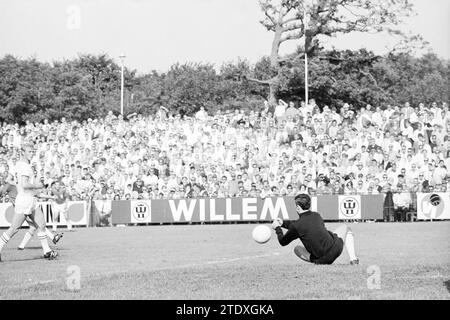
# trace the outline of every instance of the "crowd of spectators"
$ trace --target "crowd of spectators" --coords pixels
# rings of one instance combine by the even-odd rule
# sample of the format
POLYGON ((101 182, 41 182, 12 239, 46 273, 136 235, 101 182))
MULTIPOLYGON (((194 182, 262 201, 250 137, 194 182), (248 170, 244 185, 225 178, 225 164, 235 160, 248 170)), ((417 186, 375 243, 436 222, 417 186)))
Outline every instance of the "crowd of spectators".
MULTIPOLYGON (((109 113, 105 118, 88 120, 81 123, 62 120, 53 122, 35 123, 28 122, 24 125, 3 123, 0 128, 0 175, 14 174, 22 142, 33 142, 36 152, 31 162, 37 179, 48 185, 57 180, 62 181, 73 200, 108 199, 112 200, 178 198, 205 196, 214 197, 264 197, 296 194, 303 191, 312 194, 374 194, 391 192, 444 192, 450 190, 450 112, 447 103, 411 106, 407 102, 402 106, 373 107, 369 105, 357 110, 346 104, 338 111, 335 107, 318 107, 314 101, 298 106, 291 102, 287 104, 281 100, 272 114, 267 107, 264 111, 244 113, 240 110, 210 114, 202 108, 191 117, 172 114, 163 107, 153 116, 131 115, 126 118, 109 113)), ((401 197, 397 202, 407 201, 401 197)))

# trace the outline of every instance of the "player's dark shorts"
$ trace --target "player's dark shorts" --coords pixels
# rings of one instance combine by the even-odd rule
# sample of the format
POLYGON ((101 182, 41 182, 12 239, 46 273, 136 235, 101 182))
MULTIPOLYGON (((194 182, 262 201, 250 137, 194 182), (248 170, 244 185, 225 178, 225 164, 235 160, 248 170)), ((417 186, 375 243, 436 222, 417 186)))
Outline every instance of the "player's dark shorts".
POLYGON ((344 246, 344 243, 342 239, 338 237, 338 235, 329 231, 329 234, 333 237, 334 241, 334 244, 328 251, 325 255, 319 258, 313 257, 311 254, 310 261, 312 262, 319 265, 329 265, 333 263, 341 254, 343 250, 344 246))

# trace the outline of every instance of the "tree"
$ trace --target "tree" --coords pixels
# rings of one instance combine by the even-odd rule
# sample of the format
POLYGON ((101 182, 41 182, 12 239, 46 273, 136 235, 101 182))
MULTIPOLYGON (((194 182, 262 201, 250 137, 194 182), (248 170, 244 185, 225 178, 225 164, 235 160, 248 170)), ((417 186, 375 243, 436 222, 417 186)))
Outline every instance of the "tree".
POLYGON ((131 112, 135 112, 146 115, 153 113, 156 113, 160 105, 163 103, 162 98, 164 92, 164 88, 163 77, 155 71, 150 72, 152 73, 147 74, 137 77, 135 86, 132 91, 132 97, 130 105, 131 112))
POLYGON ((382 32, 404 36, 397 28, 404 18, 412 14, 412 5, 406 0, 302 0, 260 0, 260 5, 264 15, 261 24, 268 30, 274 33, 270 55, 270 71, 267 78, 257 78, 247 77, 248 80, 265 85, 269 87, 269 103, 274 106, 278 96, 283 75, 293 71, 292 65, 306 53, 310 56, 316 55, 320 48, 320 40, 324 37, 332 37, 342 34, 357 32, 373 33, 382 32), (282 45, 290 41, 296 41, 300 43, 301 38, 302 42, 294 53, 284 55, 279 54, 282 45))
MULTIPOLYGON (((28 120, 32 121, 53 120, 63 117, 80 120, 105 115, 110 110, 118 110, 120 98, 120 68, 113 60, 106 55, 82 55, 72 60, 57 61, 52 64, 42 63, 33 58, 21 60, 8 55, 0 60, 0 106, 2 110, 0 114, 0 120, 22 122, 28 120)), ((126 94, 136 84, 135 71, 125 70, 125 88, 126 94)))
POLYGON ((216 88, 218 77, 212 65, 208 64, 195 63, 177 64, 172 66, 166 74, 162 75, 163 81, 163 90, 161 94, 160 100, 171 112, 176 113, 191 114, 197 111, 202 106, 206 108, 215 108, 220 101, 217 101, 216 88))
POLYGON ((0 115, 0 119, 9 121, 22 122, 26 120, 41 121, 49 116, 48 109, 52 105, 55 98, 52 88, 52 80, 50 75, 51 65, 40 63, 36 59, 32 58, 25 60, 19 60, 12 56, 8 55, 3 58, 0 62, 0 73, 3 75, 0 78, 0 105, 3 111, 0 115))
POLYGON ((257 84, 250 82, 246 82, 238 81, 248 74, 254 72, 253 68, 247 60, 238 59, 236 62, 227 62, 222 64, 219 75, 219 79, 216 88, 217 101, 220 101, 219 109, 224 110, 233 110, 237 109, 242 110, 256 110, 264 108, 265 93, 263 89, 257 84))
POLYGON ((399 103, 409 102, 413 105, 418 105, 419 103, 446 102, 450 101, 450 61, 441 59, 432 53, 416 58, 406 53, 390 54, 383 59, 376 62, 372 69, 372 73, 377 80, 379 85, 390 99, 392 103, 399 103))
MULTIPOLYGON (((304 63, 299 59, 292 60, 281 67, 277 74, 272 70, 270 57, 263 57, 253 66, 248 61, 240 59, 222 64, 219 72, 210 64, 174 64, 167 73, 154 72, 136 76, 135 71, 125 70, 125 113, 153 114, 162 103, 174 113, 181 112, 191 116, 203 105, 211 115, 220 110, 231 110, 236 109, 257 111, 263 108, 267 92, 265 87, 250 81, 237 81, 249 74, 258 79, 265 79, 278 76, 278 96, 286 101, 299 101, 304 94, 304 63)), ((0 59, 0 121, 15 122, 53 120, 65 117, 71 121, 105 116, 109 110, 118 112, 120 100, 120 69, 109 57, 86 55, 70 60, 42 63, 33 58, 21 59, 8 55, 0 59)), ((338 107, 347 102, 357 108, 370 104, 374 106, 399 105, 409 101, 414 107, 420 103, 445 102, 450 101, 450 62, 430 53, 418 58, 408 53, 391 52, 383 57, 363 49, 357 51, 343 50, 320 51, 310 60, 309 69, 311 77, 309 88, 318 104, 338 107)))
MULTIPOLYGON (((120 98, 117 94, 120 90, 120 84, 121 68, 114 60, 107 55, 103 54, 97 56, 88 54, 83 54, 73 61, 69 62, 73 67, 74 69, 79 71, 86 76, 92 87, 95 99, 96 107, 96 112, 103 114, 112 109, 119 112, 119 105, 120 98), (111 97, 115 97, 117 99, 111 99, 111 97)), ((125 68, 124 71, 124 85, 125 95, 135 84, 135 75, 136 71, 125 68)))

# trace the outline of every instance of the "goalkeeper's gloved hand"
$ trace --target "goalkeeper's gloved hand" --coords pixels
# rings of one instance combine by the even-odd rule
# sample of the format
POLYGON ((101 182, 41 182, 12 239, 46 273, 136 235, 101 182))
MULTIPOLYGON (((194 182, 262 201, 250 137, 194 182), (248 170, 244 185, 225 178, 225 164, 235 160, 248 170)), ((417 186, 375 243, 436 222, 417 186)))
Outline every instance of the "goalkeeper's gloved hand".
POLYGON ((281 227, 283 223, 283 220, 281 218, 277 218, 273 221, 272 226, 272 227, 275 231, 277 229, 275 228, 281 227))

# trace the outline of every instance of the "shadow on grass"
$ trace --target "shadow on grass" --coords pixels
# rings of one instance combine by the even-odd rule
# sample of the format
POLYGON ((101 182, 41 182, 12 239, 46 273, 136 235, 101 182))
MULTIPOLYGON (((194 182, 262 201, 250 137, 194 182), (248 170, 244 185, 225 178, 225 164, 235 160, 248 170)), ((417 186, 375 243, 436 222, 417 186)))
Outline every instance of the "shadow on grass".
POLYGON ((41 257, 35 257, 31 258, 17 259, 6 260, 5 263, 6 261, 9 262, 20 262, 27 261, 38 260, 42 260, 45 258, 41 257))
MULTIPOLYGON (((42 247, 40 246, 29 246, 31 247, 27 247, 22 251, 31 250, 42 250, 42 247)), ((54 246, 55 249, 53 250, 57 251, 61 251, 68 250, 68 249, 62 247, 54 246)))
POLYGON ((448 280, 444 282, 444 284, 446 287, 448 292, 450 293, 450 280, 448 280))

